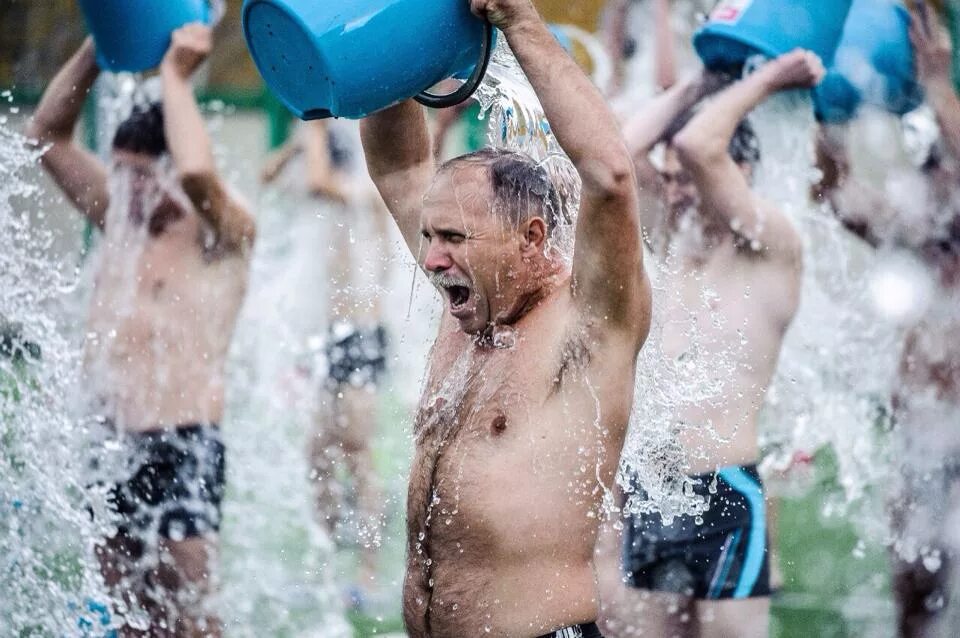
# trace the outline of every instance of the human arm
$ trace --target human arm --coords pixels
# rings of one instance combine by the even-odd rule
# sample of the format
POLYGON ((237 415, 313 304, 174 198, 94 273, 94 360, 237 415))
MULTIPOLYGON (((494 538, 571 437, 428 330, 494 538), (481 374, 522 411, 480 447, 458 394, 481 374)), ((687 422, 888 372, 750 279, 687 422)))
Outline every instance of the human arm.
POLYGON ((626 63, 628 40, 628 24, 630 0, 610 0, 607 6, 607 15, 605 33, 605 41, 607 49, 613 63, 613 72, 609 89, 613 93, 619 92, 622 88, 626 71, 626 63))
POLYGON ((361 121, 361 136, 369 175, 387 206, 412 254, 417 257, 420 238, 420 216, 424 197, 434 177, 435 165, 424 108, 411 99, 374 114, 361 121))
POLYGON ((529 0, 471 0, 471 8, 476 15, 487 19, 502 30, 539 99, 551 128, 560 146, 570 158, 582 181, 581 201, 577 224, 573 262, 573 291, 581 310, 614 326, 635 331, 638 317, 649 307, 649 288, 643 268, 638 195, 633 166, 616 120, 597 89, 551 34, 529 0))
POLYGON ((656 82, 658 89, 667 90, 677 82, 677 67, 673 33, 671 25, 671 8, 669 0, 655 0, 654 14, 656 36, 655 45, 656 67, 656 82))
POLYGON ((346 203, 350 198, 346 191, 343 178, 332 159, 330 136, 326 121, 320 120, 308 122, 305 132, 304 150, 305 154, 307 187, 311 195, 328 199, 335 202, 346 203))
POLYGON ((665 231, 662 216, 662 185, 659 172, 651 161, 650 156, 653 149, 674 131, 679 120, 703 98, 715 91, 727 81, 727 77, 704 70, 677 83, 674 38, 670 25, 670 8, 668 0, 657 0, 655 30, 655 82, 662 91, 623 123, 623 134, 634 162, 640 193, 643 224, 648 233, 665 231))
POLYGON ((768 63, 751 75, 723 90, 692 119, 674 139, 674 145, 681 161, 690 173, 699 191, 701 214, 725 219, 732 230, 747 240, 753 249, 772 257, 781 257, 794 262, 801 256, 801 240, 792 224, 775 206, 755 196, 746 175, 729 153, 730 142, 740 123, 753 108, 778 91, 794 88, 810 88, 819 83, 826 71, 816 54, 801 50, 795 50, 768 63))
POLYGON ((47 88, 27 129, 27 135, 42 147, 48 147, 41 159, 42 164, 75 207, 92 223, 102 230, 108 205, 107 172, 101 161, 74 141, 74 131, 86 98, 100 72, 96 62, 94 45, 91 38, 87 38, 83 45, 60 70, 47 88))
POLYGON ((953 85, 951 73, 953 54, 950 37, 936 12, 929 9, 921 2, 910 2, 909 6, 911 14, 910 35, 915 54, 917 77, 924 89, 927 100, 935 112, 946 149, 956 161, 960 161, 960 100, 953 85))
POLYGON ((229 252, 242 252, 251 249, 256 233, 254 219, 248 210, 229 193, 216 168, 212 148, 212 143, 193 93, 190 76, 209 54, 212 46, 212 33, 209 27, 195 22, 173 32, 170 46, 160 66, 160 74, 162 79, 165 135, 169 151, 183 189, 198 213, 213 229, 219 245, 229 252))
POLYGON ((298 155, 303 151, 303 143, 298 135, 294 135, 281 146, 269 154, 265 161, 260 175, 261 181, 265 186, 271 184, 276 180, 287 165, 298 155))

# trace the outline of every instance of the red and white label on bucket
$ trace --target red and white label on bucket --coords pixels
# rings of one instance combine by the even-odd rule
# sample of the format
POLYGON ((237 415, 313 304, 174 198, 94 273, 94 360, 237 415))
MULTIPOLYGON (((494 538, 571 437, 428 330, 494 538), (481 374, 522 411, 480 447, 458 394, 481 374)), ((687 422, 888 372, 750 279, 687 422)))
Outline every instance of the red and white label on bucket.
POLYGON ((753 0, 721 0, 710 14, 710 21, 735 25, 753 2, 753 0))

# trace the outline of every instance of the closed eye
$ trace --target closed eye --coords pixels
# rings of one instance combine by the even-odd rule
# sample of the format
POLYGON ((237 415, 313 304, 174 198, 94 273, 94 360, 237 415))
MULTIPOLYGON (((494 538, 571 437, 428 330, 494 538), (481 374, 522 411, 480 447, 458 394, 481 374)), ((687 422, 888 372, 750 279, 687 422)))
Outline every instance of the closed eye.
POLYGON ((467 238, 464 234, 452 232, 444 231, 439 234, 444 240, 454 244, 458 244, 463 242, 467 238))

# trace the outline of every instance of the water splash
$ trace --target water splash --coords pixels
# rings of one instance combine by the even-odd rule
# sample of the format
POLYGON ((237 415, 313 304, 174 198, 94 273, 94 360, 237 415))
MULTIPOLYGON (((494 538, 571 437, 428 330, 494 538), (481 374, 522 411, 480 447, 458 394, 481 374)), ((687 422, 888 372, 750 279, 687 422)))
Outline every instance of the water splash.
POLYGON ((521 152, 541 163, 553 182, 560 196, 565 223, 558 226, 551 238, 551 243, 568 263, 572 261, 575 227, 580 198, 581 180, 573 165, 553 135, 539 100, 502 34, 498 39, 488 70, 483 82, 473 97, 481 106, 480 119, 488 118, 487 142, 489 146, 521 152))
POLYGON ((103 516, 94 524, 87 507, 103 514, 106 505, 103 490, 87 490, 84 447, 86 429, 71 417, 69 402, 79 369, 80 349, 63 310, 64 294, 75 290, 76 273, 65 273, 47 256, 54 237, 31 217, 44 215, 34 208, 38 188, 26 179, 24 171, 35 164, 41 152, 29 149, 24 138, 0 126, 0 322, 5 323, 0 359, 0 578, 5 584, 0 600, 0 625, 12 631, 52 635, 101 635, 110 628, 107 601, 93 554, 93 543, 107 532, 103 516))
POLYGON ((801 305, 783 345, 780 364, 769 393, 761 434, 768 453, 767 468, 788 467, 796 451, 811 453, 828 446, 836 453, 841 493, 832 495, 824 504, 823 514, 853 516, 864 534, 875 539, 886 535, 882 506, 883 488, 890 480, 888 417, 903 332, 877 312, 868 278, 876 258, 855 241, 830 212, 810 202, 810 184, 819 178, 813 163, 813 114, 808 93, 797 91, 778 94, 759 107, 751 116, 766 158, 755 180, 758 193, 779 205, 793 221, 804 239, 804 272, 801 305))

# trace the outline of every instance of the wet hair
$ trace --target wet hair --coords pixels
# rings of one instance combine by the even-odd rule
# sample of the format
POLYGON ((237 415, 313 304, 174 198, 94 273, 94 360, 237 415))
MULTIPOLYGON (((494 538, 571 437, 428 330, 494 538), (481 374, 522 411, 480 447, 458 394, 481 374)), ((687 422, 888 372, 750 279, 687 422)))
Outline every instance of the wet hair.
POLYGON ((563 221, 562 199, 555 185, 544 168, 525 153, 497 148, 485 148, 478 151, 452 159, 442 166, 441 171, 459 164, 481 164, 487 168, 494 196, 494 209, 516 226, 531 218, 533 210, 546 221, 548 232, 552 233, 563 221))
POLYGON ((168 150, 164 129, 164 116, 162 104, 158 102, 154 102, 146 106, 136 106, 128 118, 120 124, 115 134, 112 145, 114 150, 146 155, 156 158, 166 154, 168 150))
MULTIPOLYGON (((732 159, 739 164, 746 164, 754 168, 761 161, 761 152, 759 140, 749 119, 745 118, 738 123, 728 147, 728 151, 732 159)), ((686 111, 672 122, 662 137, 662 141, 670 144, 673 139, 693 118, 699 110, 695 108, 686 111)))

